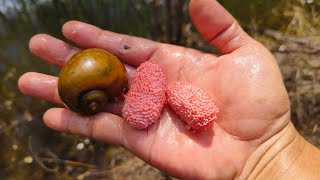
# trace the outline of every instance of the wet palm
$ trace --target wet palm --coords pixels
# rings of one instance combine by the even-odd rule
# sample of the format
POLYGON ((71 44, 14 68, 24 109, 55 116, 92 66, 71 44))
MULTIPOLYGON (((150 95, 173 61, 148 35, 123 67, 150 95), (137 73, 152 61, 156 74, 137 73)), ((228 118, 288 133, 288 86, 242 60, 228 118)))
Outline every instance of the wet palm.
POLYGON ((159 122, 153 126, 146 132, 136 131, 126 126, 123 137, 125 137, 124 146, 155 166, 184 177, 199 177, 209 174, 220 177, 233 177, 241 168, 247 158, 259 144, 265 140, 272 129, 274 133, 288 123, 289 102, 276 63, 270 54, 260 45, 252 41, 253 45, 249 45, 229 54, 219 57, 180 47, 165 45, 155 52, 151 59, 161 64, 167 75, 169 84, 178 81, 188 81, 200 87, 209 93, 220 109, 219 118, 213 128, 201 134, 196 134, 186 130, 185 125, 169 108, 165 108, 163 115, 159 122), (251 48, 256 48, 256 52, 252 53, 251 48), (280 104, 280 108, 274 104, 280 104), (140 141, 137 137, 144 139, 140 141))
MULTIPOLYGON (((212 128, 202 133, 193 133, 185 129, 185 124, 166 106, 160 120, 145 131, 132 129, 119 115, 121 104, 108 105, 107 110, 116 114, 103 113, 90 117, 82 117, 64 108, 55 108, 48 110, 44 116, 45 123, 50 127, 57 130, 91 137, 96 139, 121 145, 149 163, 175 176, 189 178, 221 178, 230 179, 240 174, 244 164, 252 152, 263 142, 275 134, 289 122, 289 100, 277 65, 272 55, 261 45, 244 33, 234 20, 216 1, 204 0, 191 1, 190 14, 195 25, 206 40, 225 55, 219 56, 203 53, 192 49, 154 42, 144 39, 127 36, 101 30, 93 26, 79 22, 68 22, 63 28, 64 35, 82 48, 96 47, 108 50, 115 54, 127 64, 133 66, 128 68, 129 76, 133 74, 134 68, 144 61, 152 60, 161 65, 168 79, 168 85, 178 81, 187 81, 205 90, 219 107, 220 111, 217 121, 212 128), (209 15, 215 9, 215 15, 209 15), (207 7, 207 3, 213 5, 207 7)), ((30 41, 30 48, 33 53, 54 64, 62 65, 68 57, 79 50, 47 35, 37 35, 30 41)), ((58 78, 36 73, 29 73, 20 78, 19 84, 20 88, 24 93, 48 100, 61 103, 61 101, 57 95, 56 84, 58 78)))

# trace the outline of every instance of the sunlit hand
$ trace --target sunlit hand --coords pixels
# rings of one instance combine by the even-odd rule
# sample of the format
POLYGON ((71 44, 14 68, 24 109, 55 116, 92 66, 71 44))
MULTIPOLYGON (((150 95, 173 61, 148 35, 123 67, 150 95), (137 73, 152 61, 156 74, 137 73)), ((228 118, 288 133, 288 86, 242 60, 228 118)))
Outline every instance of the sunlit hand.
MULTIPOLYGON (((67 59, 82 48, 97 47, 111 52, 120 58, 127 66, 128 72, 131 78, 135 68, 145 61, 152 60, 158 63, 164 69, 169 85, 177 81, 187 81, 205 90, 212 98, 220 110, 217 121, 212 128, 202 133, 193 133, 185 129, 185 123, 178 118, 168 107, 164 108, 161 119, 146 130, 137 130, 132 128, 121 117, 121 103, 108 105, 105 112, 89 117, 84 117, 76 114, 65 108, 51 108, 44 115, 44 120, 47 126, 58 131, 81 135, 106 142, 121 145, 150 164, 172 175, 183 178, 206 179, 218 178, 231 179, 238 176, 242 173, 242 169, 248 158, 257 147, 289 124, 289 99, 283 83, 279 69, 273 56, 260 44, 247 35, 228 12, 214 0, 192 0, 190 4, 190 15, 195 25, 203 37, 224 55, 219 56, 205 53, 192 49, 155 42, 145 39, 118 34, 100 29, 91 25, 74 21, 66 23, 62 29, 65 37, 77 44, 79 48, 73 47, 62 41, 48 35, 40 34, 33 37, 30 42, 30 48, 32 53, 53 64, 62 66, 67 59)), ((19 87, 23 93, 61 104, 57 89, 57 77, 36 73, 26 73, 19 81, 19 87)))

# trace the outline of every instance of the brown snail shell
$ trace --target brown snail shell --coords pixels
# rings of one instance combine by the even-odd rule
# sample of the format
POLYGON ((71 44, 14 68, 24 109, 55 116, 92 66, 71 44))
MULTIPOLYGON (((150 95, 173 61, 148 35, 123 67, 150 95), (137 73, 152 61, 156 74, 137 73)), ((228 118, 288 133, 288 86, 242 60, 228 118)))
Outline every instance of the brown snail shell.
POLYGON ((73 111, 85 115, 91 115, 102 111, 104 105, 109 101, 114 99, 122 94, 127 87, 128 81, 125 68, 124 66, 117 57, 111 54, 106 51, 94 48, 93 48, 80 51, 74 55, 65 63, 60 72, 58 83, 58 89, 60 97, 67 107, 73 111))

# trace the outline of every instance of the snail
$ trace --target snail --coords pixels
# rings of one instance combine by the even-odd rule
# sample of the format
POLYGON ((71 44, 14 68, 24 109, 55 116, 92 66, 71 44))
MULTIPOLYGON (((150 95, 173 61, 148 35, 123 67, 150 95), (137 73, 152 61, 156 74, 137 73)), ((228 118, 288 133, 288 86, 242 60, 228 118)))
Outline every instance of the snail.
POLYGON ((67 107, 73 111, 83 115, 92 115, 102 111, 105 104, 109 101, 115 100, 115 98, 121 95, 127 87, 128 83, 125 67, 117 57, 106 51, 94 48, 89 48, 91 49, 82 50, 71 57, 63 66, 60 72, 58 83, 58 88, 59 96, 67 107))

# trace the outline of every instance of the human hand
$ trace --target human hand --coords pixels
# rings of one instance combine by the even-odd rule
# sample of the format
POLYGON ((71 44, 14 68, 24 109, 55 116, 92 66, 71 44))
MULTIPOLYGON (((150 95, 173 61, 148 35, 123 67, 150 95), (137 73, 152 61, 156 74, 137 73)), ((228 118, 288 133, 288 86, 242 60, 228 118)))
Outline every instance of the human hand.
MULTIPOLYGON (((66 23, 62 29, 65 37, 77 44, 81 48, 90 48, 95 47, 109 51, 119 57, 127 66, 129 77, 133 76, 135 68, 145 61, 152 60, 159 64, 166 74, 168 85, 178 81, 187 81, 205 90, 220 109, 217 121, 212 128, 200 133, 193 133, 187 130, 184 123, 166 106, 163 111, 161 119, 146 130, 137 130, 130 127, 128 123, 121 118, 122 103, 108 105, 105 112, 89 117, 81 116, 64 108, 51 108, 44 115, 44 121, 48 127, 59 131, 86 136, 95 139, 122 146, 152 165, 174 176, 195 179, 230 179, 241 176, 243 167, 250 156, 260 145, 278 133, 288 125, 290 112, 289 101, 276 61, 267 49, 247 35, 228 12, 215 1, 211 0, 192 0, 190 4, 190 15, 195 25, 204 38, 214 47, 218 49, 223 55, 219 56, 200 52, 195 50, 182 47, 159 43, 144 39, 105 31, 91 25, 74 21, 66 23)), ((53 64, 60 66, 70 57, 80 49, 48 35, 40 34, 33 37, 30 42, 30 48, 32 53, 53 64)), ((36 73, 27 73, 19 79, 19 87, 23 93, 58 103, 62 103, 57 92, 57 77, 36 73)))

